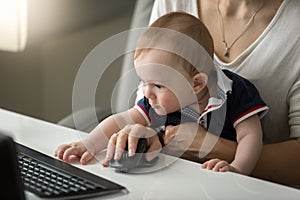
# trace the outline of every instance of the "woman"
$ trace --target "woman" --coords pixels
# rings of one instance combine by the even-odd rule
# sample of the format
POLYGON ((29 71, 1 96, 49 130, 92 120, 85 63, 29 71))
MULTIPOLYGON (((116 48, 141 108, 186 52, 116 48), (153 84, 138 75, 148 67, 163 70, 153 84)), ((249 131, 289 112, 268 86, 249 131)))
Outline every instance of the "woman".
MULTIPOLYGON (((270 108, 270 112, 262 121, 265 144, 258 164, 253 172, 253 176, 285 184, 300 185, 300 105, 299 101, 300 97, 300 24, 298 20, 300 16, 300 1, 295 0, 189 0, 155 0, 150 23, 167 12, 181 10, 200 18, 209 30, 214 40, 215 50, 214 60, 217 66, 228 69, 245 77, 254 83, 260 92, 262 97, 270 108)), ((233 159, 237 143, 220 138, 212 150, 205 159, 216 157, 229 161, 233 159)), ((204 131, 200 131, 184 157, 192 160, 199 161, 199 149, 204 137, 204 131)), ((168 127, 165 136, 165 143, 169 142, 174 136, 178 127, 168 127)), ((187 123, 186 131, 189 125, 187 123)))

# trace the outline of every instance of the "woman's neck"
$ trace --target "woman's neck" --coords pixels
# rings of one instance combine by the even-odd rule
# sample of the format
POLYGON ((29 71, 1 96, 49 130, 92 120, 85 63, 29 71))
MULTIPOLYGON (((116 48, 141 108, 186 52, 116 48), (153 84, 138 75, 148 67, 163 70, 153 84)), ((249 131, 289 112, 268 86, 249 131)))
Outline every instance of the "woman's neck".
POLYGON ((240 18, 249 18, 249 17, 253 12, 255 10, 263 4, 263 3, 268 0, 219 0, 220 2, 220 6, 219 4, 220 10, 221 10, 223 15, 228 17, 233 16, 240 18))
POLYGON ((263 1, 267 1, 265 0, 220 0, 221 2, 226 4, 227 5, 237 6, 244 5, 249 6, 258 5, 262 3, 263 1))

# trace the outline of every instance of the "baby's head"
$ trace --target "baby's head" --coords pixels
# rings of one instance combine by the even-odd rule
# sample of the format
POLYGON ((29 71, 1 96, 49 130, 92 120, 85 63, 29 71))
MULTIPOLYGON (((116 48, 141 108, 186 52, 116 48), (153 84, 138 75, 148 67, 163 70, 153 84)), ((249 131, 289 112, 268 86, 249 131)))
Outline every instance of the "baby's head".
MULTIPOLYGON (((151 24, 149 29, 145 31, 139 39, 136 50, 135 55, 135 60, 140 59, 148 52, 151 50, 155 50, 155 46, 157 46, 157 51, 163 45, 166 49, 170 49, 171 52, 177 47, 184 49, 188 49, 193 48, 188 44, 181 43, 177 45, 173 43, 180 43, 177 39, 182 40, 183 38, 179 34, 184 34, 202 46, 205 51, 206 55, 205 56, 209 55, 212 59, 214 51, 213 42, 211 35, 208 30, 205 26, 200 20, 193 16, 189 14, 182 12, 171 12, 159 18, 151 24), (159 29, 154 30, 150 28, 158 28, 170 30, 170 32, 164 31, 158 31, 159 29), (177 35, 173 33, 175 32, 180 33, 177 35)), ((194 66, 175 52, 173 56, 177 57, 177 61, 181 60, 180 62, 184 63, 183 67, 192 75, 195 73, 194 70, 189 68, 195 68, 194 66)), ((200 58, 205 55, 199 54, 200 58)))
MULTIPOLYGON (((168 84, 172 85, 171 78, 176 79, 178 83, 180 78, 166 69, 162 70, 163 66, 166 66, 174 71, 183 75, 188 83, 193 87, 194 93, 198 95, 202 90, 207 90, 207 85, 208 77, 214 72, 214 68, 212 60, 214 50, 213 47, 213 42, 209 32, 200 20, 189 14, 181 12, 172 12, 161 17, 154 22, 142 35, 139 39, 135 53, 134 61, 137 73, 145 83, 151 83, 168 87, 168 84), (151 68, 142 68, 139 66, 148 66, 151 68)), ((144 94, 147 98, 147 95, 144 90, 144 94)))

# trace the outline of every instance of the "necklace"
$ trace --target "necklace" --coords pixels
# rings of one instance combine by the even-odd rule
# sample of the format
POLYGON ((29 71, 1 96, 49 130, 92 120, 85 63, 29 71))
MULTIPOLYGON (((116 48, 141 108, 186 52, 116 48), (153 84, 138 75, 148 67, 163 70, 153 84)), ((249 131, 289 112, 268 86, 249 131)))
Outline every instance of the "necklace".
POLYGON ((225 52, 224 56, 228 58, 229 56, 230 58, 230 50, 235 43, 241 38, 248 29, 253 21, 256 15, 263 7, 265 3, 263 2, 259 8, 252 14, 244 29, 233 41, 229 46, 227 42, 226 43, 226 39, 225 35, 223 19, 220 9, 220 0, 218 0, 217 7, 220 24, 221 29, 222 33, 222 41, 225 47, 225 52))

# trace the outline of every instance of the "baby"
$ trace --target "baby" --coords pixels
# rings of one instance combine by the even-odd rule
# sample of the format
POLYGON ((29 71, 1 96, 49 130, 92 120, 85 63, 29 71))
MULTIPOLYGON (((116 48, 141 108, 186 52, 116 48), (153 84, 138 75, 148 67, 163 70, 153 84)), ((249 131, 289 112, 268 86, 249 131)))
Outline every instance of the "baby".
MULTIPOLYGON (((247 175, 251 173, 259 157, 262 146, 262 133, 260 118, 268 109, 253 84, 241 77, 231 72, 214 68, 212 57, 214 52, 212 39, 207 29, 200 20, 189 14, 180 12, 174 12, 165 15, 156 20, 142 35, 139 39, 135 53, 135 69, 137 74, 143 82, 143 91, 144 97, 132 108, 127 111, 110 116, 104 120, 83 140, 59 146, 54 154, 59 158, 68 162, 70 156, 75 155, 81 157, 81 163, 86 164, 98 152, 109 146, 105 164, 114 157, 119 160, 121 152, 125 149, 124 143, 131 142, 128 138, 129 132, 128 125, 134 125, 146 127, 151 134, 147 134, 149 147, 149 151, 154 150, 150 146, 160 144, 159 148, 165 145, 155 132, 159 126, 176 125, 187 122, 194 122, 202 126, 210 133, 218 136, 237 141, 238 145, 234 160, 230 163, 217 159, 209 160, 202 165, 203 168, 212 168, 217 171, 231 171, 247 175)), ((129 155, 134 155, 133 149, 129 148, 129 155)))

